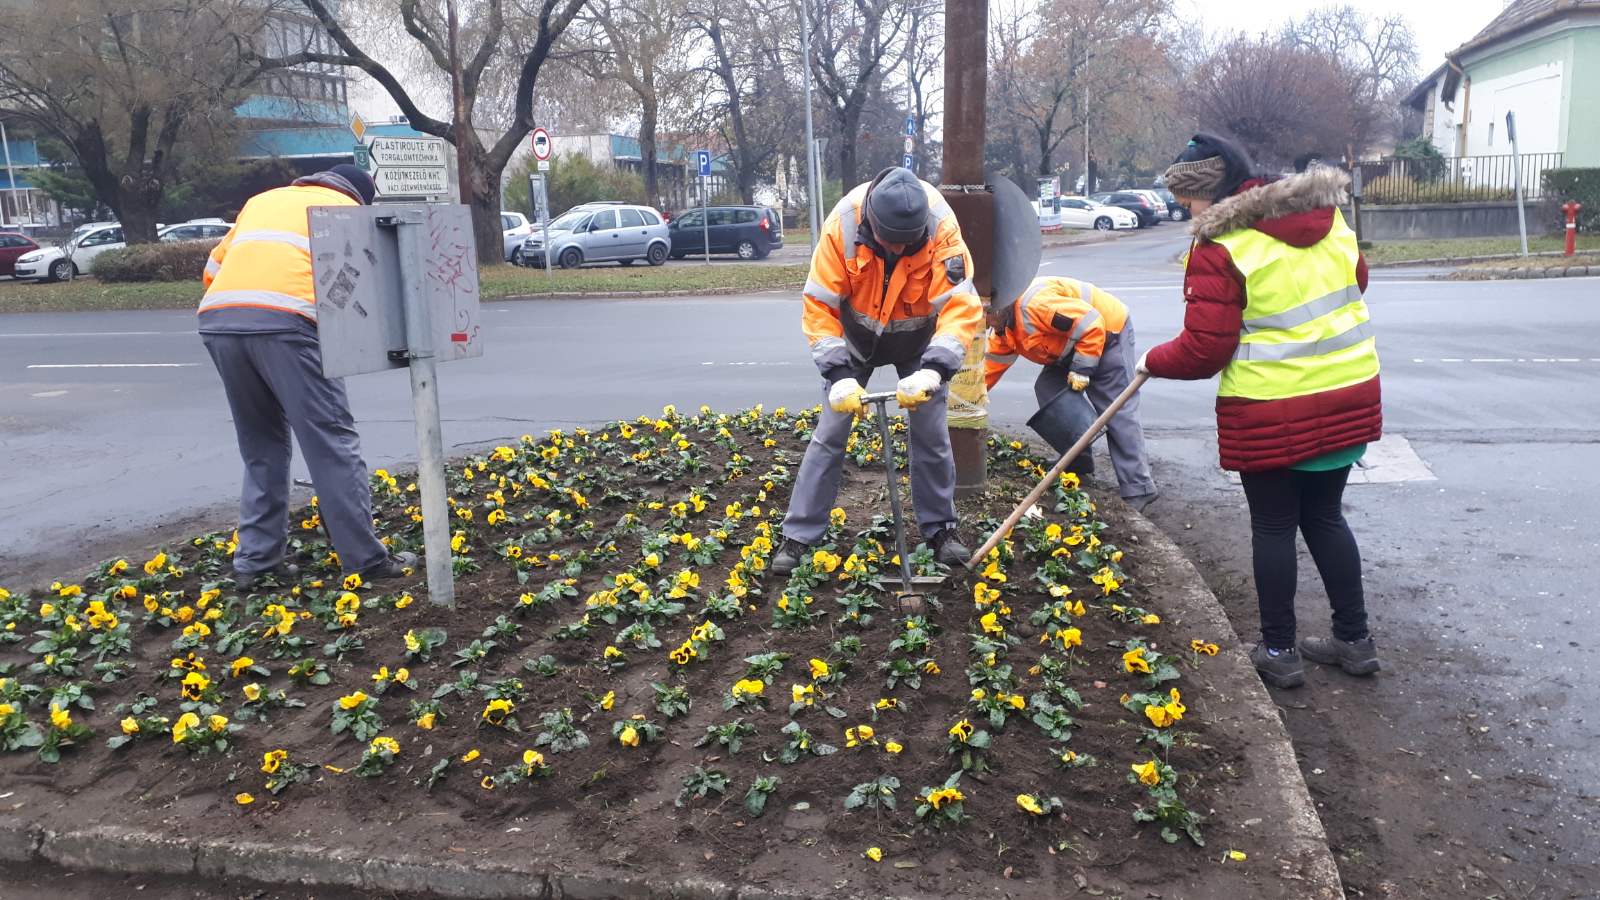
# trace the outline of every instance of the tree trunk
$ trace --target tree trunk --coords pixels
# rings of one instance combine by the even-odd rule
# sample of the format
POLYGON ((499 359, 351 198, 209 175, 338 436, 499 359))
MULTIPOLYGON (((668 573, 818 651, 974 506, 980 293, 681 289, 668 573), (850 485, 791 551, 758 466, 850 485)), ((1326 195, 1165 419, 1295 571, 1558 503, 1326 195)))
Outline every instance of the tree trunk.
POLYGON ((457 153, 470 155, 471 184, 463 187, 462 194, 470 209, 477 252, 477 259, 480 265, 496 265, 504 262, 504 235, 500 219, 501 201, 499 186, 501 170, 492 171, 488 155, 475 140, 470 140, 467 147, 456 147, 457 153))
POLYGON ((860 129, 861 108, 851 103, 840 113, 839 158, 839 174, 842 184, 841 192, 848 193, 857 183, 857 142, 860 129))
POLYGON ((642 104, 640 139, 645 197, 646 204, 654 204, 657 200, 657 144, 656 137, 658 121, 658 101, 653 97, 642 104))

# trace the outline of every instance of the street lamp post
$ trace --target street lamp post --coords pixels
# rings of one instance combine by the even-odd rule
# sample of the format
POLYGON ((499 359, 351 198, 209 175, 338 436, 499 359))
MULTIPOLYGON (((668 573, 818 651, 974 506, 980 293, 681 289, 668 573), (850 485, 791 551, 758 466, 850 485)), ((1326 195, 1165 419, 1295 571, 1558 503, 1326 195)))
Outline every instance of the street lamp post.
POLYGON ((821 225, 818 165, 813 126, 811 88, 811 54, 809 36, 810 29, 808 7, 809 0, 800 0, 802 50, 803 54, 803 74, 805 109, 805 130, 807 153, 807 183, 811 248, 814 252, 821 225))

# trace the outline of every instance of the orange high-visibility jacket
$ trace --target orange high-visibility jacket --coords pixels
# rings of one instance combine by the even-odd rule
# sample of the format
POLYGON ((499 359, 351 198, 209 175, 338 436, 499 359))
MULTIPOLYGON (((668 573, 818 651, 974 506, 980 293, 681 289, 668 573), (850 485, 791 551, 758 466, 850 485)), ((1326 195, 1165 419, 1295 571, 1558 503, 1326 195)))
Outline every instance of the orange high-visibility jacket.
POLYGON ((1108 334, 1120 334, 1126 325, 1128 310, 1125 304, 1106 291, 1080 280, 1056 277, 1041 277, 1035 279, 1014 305, 1013 316, 1004 329, 989 336, 985 367, 987 385, 992 388, 1020 355, 1040 365, 1061 365, 1076 373, 1089 375, 1099 366, 1108 334))
POLYGON ((309 239, 308 208, 320 206, 360 206, 354 198, 333 188, 310 184, 297 184, 266 191, 251 198, 239 213, 234 228, 213 250, 202 277, 207 290, 197 312, 231 308, 253 308, 290 312, 316 322, 315 295, 309 239))
POLYGON ((967 348, 982 329, 983 309, 972 282, 973 263, 952 211, 936 188, 923 182, 930 206, 928 237, 901 257, 886 279, 884 258, 878 252, 863 210, 870 183, 858 186, 840 201, 823 225, 804 292, 802 326, 816 365, 830 384, 878 366, 919 361, 921 367, 936 370, 947 380, 959 370, 967 348))

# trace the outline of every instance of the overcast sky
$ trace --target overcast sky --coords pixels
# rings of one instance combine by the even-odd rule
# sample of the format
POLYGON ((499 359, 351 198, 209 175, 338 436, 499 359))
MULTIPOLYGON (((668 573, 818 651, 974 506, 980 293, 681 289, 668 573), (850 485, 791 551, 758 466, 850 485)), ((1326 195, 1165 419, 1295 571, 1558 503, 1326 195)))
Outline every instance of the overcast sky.
POLYGON ((1177 7, 1181 17, 1200 20, 1208 30, 1240 30, 1251 32, 1274 30, 1290 17, 1298 17, 1315 8, 1345 1, 1373 16, 1383 16, 1400 9, 1410 22, 1419 44, 1419 75, 1427 74, 1443 62, 1444 54, 1469 40, 1508 5, 1504 0, 1411 0, 1403 5, 1384 0, 1276 0, 1272 2, 1233 2, 1227 0, 1178 0, 1177 7))

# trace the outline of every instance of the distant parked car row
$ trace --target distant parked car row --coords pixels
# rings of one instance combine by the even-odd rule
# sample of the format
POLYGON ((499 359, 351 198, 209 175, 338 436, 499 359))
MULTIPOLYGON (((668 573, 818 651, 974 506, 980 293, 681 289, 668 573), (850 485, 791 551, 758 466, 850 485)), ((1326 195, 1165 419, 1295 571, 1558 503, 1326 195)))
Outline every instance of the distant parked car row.
POLYGON ((545 230, 529 223, 520 213, 502 212, 506 260, 520 265, 544 267, 547 252, 553 264, 572 269, 589 263, 616 262, 625 266, 641 259, 654 266, 663 264, 669 256, 677 260, 706 250, 708 244, 711 253, 736 255, 743 259, 761 259, 784 245, 781 219, 775 211, 764 207, 715 207, 690 209, 669 218, 652 207, 609 201, 581 204, 548 223, 549 248, 545 247, 545 230))
MULTIPOLYGON (((125 246, 123 229, 117 222, 97 222, 83 224, 72 232, 61 247, 44 247, 20 234, 0 234, 0 275, 9 274, 20 280, 64 281, 90 271, 94 259, 102 253, 125 246)), ((233 225, 220 219, 210 218, 157 227, 158 240, 165 242, 220 239, 232 229, 233 225)))

